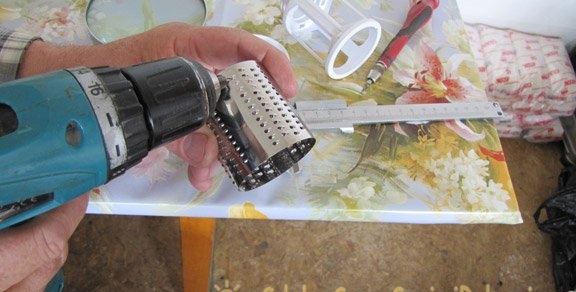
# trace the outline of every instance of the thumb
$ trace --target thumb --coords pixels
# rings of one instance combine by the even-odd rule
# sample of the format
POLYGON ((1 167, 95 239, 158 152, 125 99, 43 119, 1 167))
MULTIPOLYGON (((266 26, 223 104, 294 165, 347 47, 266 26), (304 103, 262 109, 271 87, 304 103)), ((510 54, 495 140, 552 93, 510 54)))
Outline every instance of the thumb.
POLYGON ((167 148, 178 156, 186 161, 191 167, 209 167, 217 160, 218 152, 218 148, 216 138, 208 126, 203 126, 203 127, 191 133, 186 136, 168 144, 167 143, 167 148))
POLYGON ((67 243, 72 234, 84 216, 88 201, 88 196, 84 195, 73 200, 62 206, 37 217, 25 224, 5 230, 0 233, 0 256, 3 260, 0 266, 0 291, 17 283, 30 275, 40 267, 55 260, 60 258, 64 261, 67 249, 67 243))

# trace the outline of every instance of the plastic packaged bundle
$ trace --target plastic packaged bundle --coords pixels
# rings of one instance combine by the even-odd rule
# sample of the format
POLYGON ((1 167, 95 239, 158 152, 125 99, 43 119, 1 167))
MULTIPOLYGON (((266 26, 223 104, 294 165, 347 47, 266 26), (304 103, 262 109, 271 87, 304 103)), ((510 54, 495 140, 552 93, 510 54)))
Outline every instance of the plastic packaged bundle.
POLYGON ((505 30, 501 30, 486 26, 479 26, 480 44, 481 52, 485 60, 487 79, 487 92, 491 94, 496 94, 502 97, 512 100, 516 97, 517 93, 520 89, 520 81, 519 70, 515 52, 510 36, 511 31, 505 30))
POLYGON ((523 138, 530 142, 539 143, 557 141, 561 140, 563 136, 564 131, 560 120, 557 118, 545 125, 528 128, 523 135, 523 138))
POLYGON ((513 47, 517 55, 517 62, 522 74, 520 89, 517 96, 517 100, 514 109, 521 112, 543 112, 546 110, 534 108, 539 104, 545 105, 536 99, 545 97, 549 84, 547 80, 541 78, 541 76, 547 69, 547 65, 542 50, 542 46, 539 38, 536 38, 532 35, 519 32, 515 32, 510 35, 513 47))
POLYGON ((508 122, 503 122, 505 123, 496 122, 496 127, 500 137, 505 138, 517 138, 522 136, 523 131, 522 127, 513 124, 508 122))
POLYGON ((548 95, 552 100, 556 101, 551 108, 551 111, 556 111, 561 115, 571 115, 574 109, 576 90, 576 77, 574 73, 573 68, 563 42, 561 40, 553 38, 543 38, 543 42, 542 49, 547 66, 547 72, 542 77, 542 79, 548 80, 550 85, 548 95), (569 110, 571 106, 573 110, 569 110))
POLYGON ((516 138, 522 137, 532 142, 544 142, 561 140, 563 133, 559 117, 572 115, 576 107, 576 76, 563 42, 557 38, 531 34, 505 29, 496 28, 480 24, 474 25, 466 24, 466 32, 469 37, 471 49, 479 69, 482 80, 485 84, 486 93, 489 98, 500 103, 508 118, 502 121, 497 121, 496 126, 501 137, 516 138))

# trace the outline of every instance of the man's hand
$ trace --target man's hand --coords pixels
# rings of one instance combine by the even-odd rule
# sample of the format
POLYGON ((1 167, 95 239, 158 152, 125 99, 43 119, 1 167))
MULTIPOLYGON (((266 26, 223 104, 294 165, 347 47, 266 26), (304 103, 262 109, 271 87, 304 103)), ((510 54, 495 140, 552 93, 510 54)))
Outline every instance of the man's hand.
MULTIPOLYGON (((92 67, 105 65, 109 66, 122 67, 168 57, 181 56, 198 62, 217 73, 229 66, 245 60, 255 60, 265 67, 278 86, 283 95, 288 98, 295 96, 297 89, 297 84, 288 59, 284 54, 269 44, 248 32, 232 28, 220 27, 193 27, 185 24, 173 23, 160 26, 144 33, 103 45, 93 46, 74 46, 60 47, 38 41, 31 44, 19 72, 20 76, 26 76, 54 70, 82 66, 92 67)), ((193 186, 202 191, 209 189, 212 184, 212 170, 217 163, 217 142, 209 128, 205 127, 193 133, 169 144, 168 148, 189 164, 188 177, 193 186)))
MULTIPOLYGON (((276 82, 279 89, 285 97, 294 97, 298 88, 287 57, 272 46, 247 32, 231 28, 215 27, 193 27, 183 24, 167 24, 144 33, 103 45, 87 46, 58 46, 40 41, 34 41, 27 50, 19 70, 19 77, 23 77, 61 69, 83 66, 91 67, 100 66, 122 67, 169 57, 180 56, 199 62, 209 69, 217 72, 240 61, 254 60, 263 65, 276 82)), ((41 291, 63 264, 68 253, 68 240, 85 213, 88 197, 85 195, 19 226, 0 231, 0 291, 41 291)), ((187 136, 169 144, 168 148, 189 163, 189 181, 198 189, 202 191, 207 190, 212 184, 212 168, 217 162, 217 144, 214 135, 206 126, 187 136)))
POLYGON ((85 214, 88 200, 87 194, 76 199, 58 208, 30 220, 19 226, 6 229, 0 232, 0 259, 2 259, 0 267, 0 291, 42 291, 47 284, 63 265, 68 253, 68 240, 85 214))

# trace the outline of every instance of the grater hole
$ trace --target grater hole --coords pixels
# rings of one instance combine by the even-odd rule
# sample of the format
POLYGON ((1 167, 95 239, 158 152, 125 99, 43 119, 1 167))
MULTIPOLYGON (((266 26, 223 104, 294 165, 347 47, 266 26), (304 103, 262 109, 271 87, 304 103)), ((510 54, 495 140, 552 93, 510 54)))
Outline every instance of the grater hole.
MULTIPOLYGON (((238 188, 245 191, 253 189, 273 179, 286 170, 293 161, 297 161, 302 157, 302 152, 308 152, 313 143, 307 142, 310 138, 303 142, 295 142, 291 139, 301 139, 301 137, 292 137, 293 133, 298 136, 303 134, 300 129, 306 130, 299 120, 298 116, 293 114, 294 110, 276 89, 273 82, 262 68, 255 63, 238 69, 239 73, 235 74, 235 79, 242 79, 240 75, 244 76, 242 82, 230 85, 238 87, 237 104, 243 113, 246 108, 246 116, 252 116, 253 126, 261 129, 247 134, 257 135, 259 139, 268 140, 267 144, 274 149, 274 155, 263 160, 262 164, 254 162, 253 151, 246 148, 251 142, 239 139, 234 147, 230 146, 229 151, 238 148, 238 152, 230 151, 229 154, 233 159, 222 158, 221 162, 227 165, 226 171, 238 188), (239 102, 250 98, 253 102, 239 102), (239 153, 246 151, 244 156, 240 157, 239 153)), ((229 131, 222 138, 226 137, 233 131, 229 131)), ((229 146, 231 141, 227 141, 229 146)), ((246 123, 250 120, 246 119, 246 123)))

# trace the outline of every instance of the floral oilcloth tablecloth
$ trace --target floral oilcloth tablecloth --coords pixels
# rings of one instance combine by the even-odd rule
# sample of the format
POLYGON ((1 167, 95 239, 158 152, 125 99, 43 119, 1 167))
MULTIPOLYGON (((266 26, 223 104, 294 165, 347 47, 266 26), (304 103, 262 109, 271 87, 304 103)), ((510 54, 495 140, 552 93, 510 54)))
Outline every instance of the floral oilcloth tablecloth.
MULTIPOLYGON (((296 173, 289 172, 253 191, 239 192, 221 168, 216 171, 214 188, 206 192, 198 192, 188 183, 185 164, 164 148, 156 149, 138 165, 119 178, 92 191, 88 212, 144 215, 319 220, 343 220, 422 223, 497 223, 516 224, 522 221, 500 141, 493 122, 488 120, 465 120, 417 124, 356 126, 353 135, 330 131, 318 131, 314 133, 318 141, 312 152, 299 163, 301 171, 296 173)), ((409 7, 409 0, 348 0, 366 16, 379 21, 382 27, 382 37, 376 50, 366 63, 352 75, 340 80, 330 79, 324 71, 323 66, 286 32, 281 23, 282 13, 280 1, 249 0, 207 1, 206 25, 234 26, 275 39, 287 49, 301 88, 296 100, 344 98, 349 104, 377 104, 459 102, 487 100, 478 72, 471 54, 467 36, 455 0, 443 0, 428 24, 418 31, 380 81, 371 87, 367 95, 358 94, 367 72, 387 43, 401 27, 409 7)), ((7 27, 40 35, 48 42, 87 44, 93 43, 85 24, 86 0, 51 1, 13 0, 0 3, 0 20, 7 27)), ((129 0, 108 0, 120 2, 129 0)))

